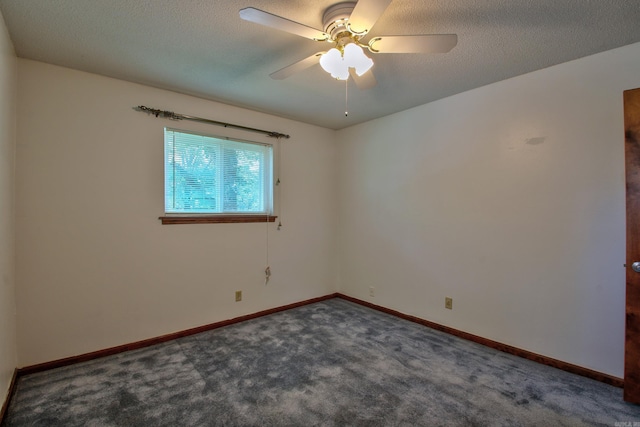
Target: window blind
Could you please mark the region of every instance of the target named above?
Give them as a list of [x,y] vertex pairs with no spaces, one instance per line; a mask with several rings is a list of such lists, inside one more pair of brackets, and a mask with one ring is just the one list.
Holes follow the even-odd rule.
[[256,214],[270,214],[272,210],[272,146],[264,144],[236,141],[165,128],[165,213]]

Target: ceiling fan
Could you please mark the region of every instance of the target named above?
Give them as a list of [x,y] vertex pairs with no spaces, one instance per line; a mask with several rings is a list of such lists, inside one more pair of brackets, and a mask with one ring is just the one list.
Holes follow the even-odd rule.
[[323,31],[290,20],[252,7],[244,8],[239,11],[241,19],[283,31],[319,42],[329,42],[335,46],[328,51],[321,51],[270,74],[273,79],[283,79],[314,65],[320,63],[323,69],[339,80],[346,80],[351,76],[359,89],[367,89],[376,85],[376,80],[371,70],[374,61],[365,54],[363,48],[373,54],[384,53],[446,53],[457,45],[457,35],[453,34],[392,36],[382,36],[372,37],[366,44],[362,42],[378,19],[388,7],[392,0],[360,0],[339,3],[327,8],[323,16]]

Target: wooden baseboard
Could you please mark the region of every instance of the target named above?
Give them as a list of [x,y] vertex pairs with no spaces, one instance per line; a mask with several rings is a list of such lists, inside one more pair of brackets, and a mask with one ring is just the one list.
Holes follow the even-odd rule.
[[353,297],[338,293],[336,297],[376,310],[407,320],[474,342],[481,344],[494,349],[566,371],[575,374],[596,380],[611,385],[622,388],[625,384],[623,379],[606,374],[545,356],[475,335],[442,325],[394,310],[367,302]]
[[14,369],[14,370],[4,402],[0,410],[0,425],[3,425],[5,416],[14,393],[17,382],[18,376],[18,369]]
[[621,388],[625,385],[623,379],[545,356],[445,326],[423,319],[339,293],[335,293],[251,314],[149,339],[92,352],[17,369],[13,378],[10,392],[0,414],[3,416],[11,396],[16,378],[20,376],[83,362],[131,350],[139,349],[183,337],[211,330],[306,305],[334,298],[339,298],[419,324],[507,353],[592,379]]
[[315,298],[270,309],[198,327],[136,342],[78,355],[39,364],[29,366],[18,369],[18,375],[26,375],[87,361],[128,351],[142,348],[184,337],[211,330],[268,315],[287,310],[337,297],[337,294],[331,294],[324,296]]

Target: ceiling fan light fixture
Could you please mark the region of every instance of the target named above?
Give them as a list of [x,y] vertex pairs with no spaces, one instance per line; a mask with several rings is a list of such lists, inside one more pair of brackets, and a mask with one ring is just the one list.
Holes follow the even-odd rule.
[[270,74],[271,78],[280,80],[319,63],[325,71],[334,78],[347,81],[351,75],[358,89],[367,89],[376,85],[376,79],[370,71],[375,62],[364,53],[367,49],[371,54],[447,53],[457,45],[457,34],[433,34],[394,36],[379,36],[371,38],[366,45],[361,41],[373,27],[393,0],[337,0],[341,1],[326,8],[322,18],[322,31],[282,17],[251,7],[247,7],[239,11],[241,19],[316,41],[329,42],[335,47],[328,52],[321,51]]
[[365,55],[361,47],[352,42],[343,47],[342,52],[336,48],[332,48],[326,53],[322,55],[319,62],[322,68],[334,78],[341,80],[347,80],[349,76],[349,68],[354,68],[358,76],[361,76],[369,70],[373,65],[373,60]]

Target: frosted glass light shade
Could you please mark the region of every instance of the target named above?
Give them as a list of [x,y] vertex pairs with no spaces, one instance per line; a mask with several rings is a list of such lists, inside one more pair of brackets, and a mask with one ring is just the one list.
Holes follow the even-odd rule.
[[341,53],[338,49],[332,48],[326,53],[322,55],[319,62],[320,62],[321,67],[333,77],[340,80],[347,80],[349,75],[348,68],[345,63]]
[[353,43],[349,43],[344,48],[344,60],[348,68],[355,68],[356,74],[359,76],[361,76],[369,70],[373,65],[373,60],[365,55],[362,48]]
[[344,48],[342,53],[334,47],[320,57],[320,66],[333,77],[340,80],[347,80],[349,76],[349,68],[354,68],[358,77],[367,72],[373,65],[373,61],[365,55],[361,47],[353,43],[349,43]]

